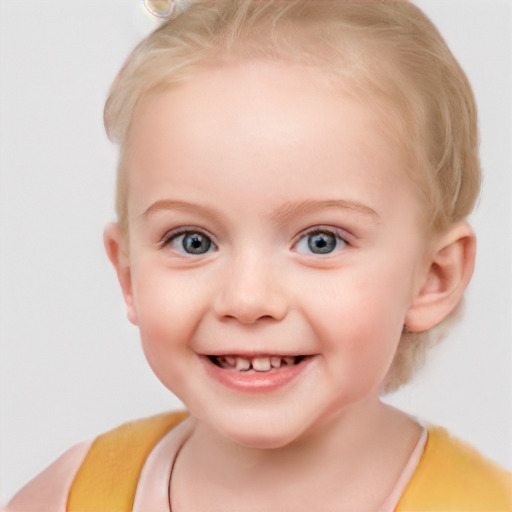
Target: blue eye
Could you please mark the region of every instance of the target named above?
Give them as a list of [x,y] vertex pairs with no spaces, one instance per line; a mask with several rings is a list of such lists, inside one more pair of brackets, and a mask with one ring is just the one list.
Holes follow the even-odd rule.
[[202,255],[216,249],[215,245],[209,236],[201,232],[192,230],[183,232],[172,234],[163,241],[165,245],[169,244],[178,252],[194,255]]
[[347,242],[334,232],[332,231],[322,229],[318,229],[310,232],[301,237],[295,246],[295,250],[300,253],[322,255],[331,253],[347,245]]

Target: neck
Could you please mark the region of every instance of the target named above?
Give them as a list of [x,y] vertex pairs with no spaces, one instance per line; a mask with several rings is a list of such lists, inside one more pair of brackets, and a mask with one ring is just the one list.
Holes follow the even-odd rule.
[[285,510],[280,504],[288,504],[291,510],[316,509],[321,502],[324,507],[332,500],[336,510],[364,510],[363,502],[368,502],[366,510],[377,510],[398,477],[419,436],[420,428],[406,415],[376,400],[339,413],[285,446],[274,449],[253,448],[236,444],[201,422],[183,449],[177,464],[176,474],[173,478],[173,510],[180,512],[174,505],[176,496],[185,504],[187,484],[182,475],[194,474],[194,481],[208,486],[204,493],[210,499],[207,510],[216,510],[212,503],[218,503],[218,510],[231,510],[226,501],[231,500],[234,510],[244,510],[242,503],[250,510],[276,509]]

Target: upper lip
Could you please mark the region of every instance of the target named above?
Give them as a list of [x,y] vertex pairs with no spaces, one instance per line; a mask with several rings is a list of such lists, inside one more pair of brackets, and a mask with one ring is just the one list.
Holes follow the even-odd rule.
[[219,357],[226,356],[233,356],[245,358],[250,359],[260,357],[290,357],[307,356],[311,356],[315,355],[314,353],[302,352],[282,352],[250,351],[251,352],[243,351],[231,351],[217,351],[205,353],[201,353],[200,355],[207,356]]

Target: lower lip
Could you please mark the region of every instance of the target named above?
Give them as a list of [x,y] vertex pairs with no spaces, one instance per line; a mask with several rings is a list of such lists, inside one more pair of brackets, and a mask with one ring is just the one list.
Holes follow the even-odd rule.
[[276,369],[265,372],[256,372],[252,371],[244,372],[240,372],[223,369],[216,365],[207,357],[201,357],[206,369],[207,374],[217,382],[233,390],[244,393],[266,393],[274,391],[286,386],[296,379],[300,375],[305,371],[312,361],[314,357],[307,357],[298,364],[280,369]]

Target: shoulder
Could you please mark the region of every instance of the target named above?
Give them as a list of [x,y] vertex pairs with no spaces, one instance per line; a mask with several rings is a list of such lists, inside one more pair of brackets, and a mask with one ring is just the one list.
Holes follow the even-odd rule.
[[4,508],[2,512],[46,512],[50,511],[59,512],[65,512],[69,489],[76,474],[87,454],[93,441],[85,441],[74,446],[68,450],[21,489]]
[[510,473],[484,457],[470,445],[456,438],[443,428],[430,426],[428,430],[428,438],[423,455],[399,503],[398,511],[427,510],[431,511],[460,510],[512,511],[512,482]]
[[[96,501],[131,500],[133,496],[141,469],[148,455],[160,439],[188,416],[186,412],[175,412],[162,414],[126,423],[89,441],[75,445],[20,490],[1,512],[64,512],[68,510],[98,510],[104,508],[96,508]],[[115,507],[111,510],[123,510]]]
[[79,469],[70,489],[67,507],[69,511],[132,510],[140,474],[150,453],[163,437],[186,418],[188,414],[184,412],[162,414],[148,418],[127,423],[96,438]]

